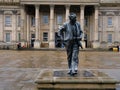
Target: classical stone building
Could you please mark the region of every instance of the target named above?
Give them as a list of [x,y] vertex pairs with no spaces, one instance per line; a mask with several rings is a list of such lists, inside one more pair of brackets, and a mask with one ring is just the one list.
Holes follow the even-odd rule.
[[62,46],[57,35],[58,27],[64,23],[66,21],[68,21],[68,16],[70,12],[75,12],[77,15],[77,19],[80,23],[82,29],[84,33],[84,37],[82,43],[84,47],[93,48],[97,48],[99,47],[106,48],[110,46],[117,45],[120,43],[120,0],[0,0],[0,44],[13,44],[18,43],[20,42],[22,47],[46,48],[51,48],[62,47]]

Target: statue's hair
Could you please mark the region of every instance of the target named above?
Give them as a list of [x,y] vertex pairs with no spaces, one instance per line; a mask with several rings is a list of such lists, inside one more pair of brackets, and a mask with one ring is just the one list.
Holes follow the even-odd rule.
[[73,16],[76,18],[76,14],[72,12],[69,14],[69,19],[72,15]]

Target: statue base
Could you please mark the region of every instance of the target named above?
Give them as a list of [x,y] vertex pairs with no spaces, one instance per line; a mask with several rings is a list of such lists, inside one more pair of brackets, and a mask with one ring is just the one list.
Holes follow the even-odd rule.
[[70,76],[67,74],[67,70],[42,70],[39,74],[35,81],[37,88],[37,90],[116,90],[116,85],[117,81],[115,79],[111,78],[106,74],[102,72],[100,72],[96,70],[81,70],[77,72],[79,73],[74,76]]

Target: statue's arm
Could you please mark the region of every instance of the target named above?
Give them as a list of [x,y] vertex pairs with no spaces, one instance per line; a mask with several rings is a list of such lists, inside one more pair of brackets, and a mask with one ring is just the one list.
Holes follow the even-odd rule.
[[80,32],[80,37],[79,35],[78,40],[82,40],[83,34],[83,32],[79,23],[78,25]]
[[66,30],[65,26],[66,28],[66,24],[64,24],[58,28],[58,35],[62,41],[63,39],[64,41],[64,31]]

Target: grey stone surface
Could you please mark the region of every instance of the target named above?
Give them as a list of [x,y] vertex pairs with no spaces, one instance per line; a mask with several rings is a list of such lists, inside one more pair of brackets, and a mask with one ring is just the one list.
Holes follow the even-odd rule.
[[116,79],[112,78],[103,72],[98,70],[83,70],[85,69],[79,70],[79,71],[77,75],[71,77],[70,75],[67,75],[67,71],[69,70],[60,70],[58,69],[54,70],[48,69],[46,70],[42,70],[39,74],[37,78],[36,77],[35,82],[37,86],[40,90],[44,88],[45,90],[51,88],[57,90],[66,90],[70,89],[77,90],[89,90],[87,89],[92,90],[115,90],[116,86],[116,85],[118,82]]
[[[18,51],[4,50],[0,50],[0,90],[33,90],[35,89],[35,85],[34,81],[36,77],[40,73],[42,69],[67,69],[66,52],[64,51]],[[120,53],[118,52],[89,52],[85,51],[87,52],[80,52],[80,54],[79,56],[80,60],[79,65],[80,63],[79,69],[97,69],[101,70],[111,76],[117,79],[118,80],[120,80]],[[118,83],[117,87],[118,89],[116,90],[120,90],[119,86],[120,86]]]

